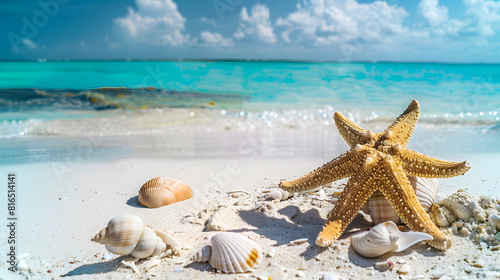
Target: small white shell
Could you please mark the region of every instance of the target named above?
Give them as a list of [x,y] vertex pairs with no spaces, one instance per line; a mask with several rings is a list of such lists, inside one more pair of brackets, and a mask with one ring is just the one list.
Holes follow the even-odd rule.
[[107,227],[94,236],[91,240],[98,243],[105,244],[107,249],[111,252],[120,255],[130,255],[136,258],[146,258],[152,256],[156,256],[166,251],[167,245],[173,246],[171,241],[163,237],[162,234],[158,235],[160,232],[144,226],[141,220],[137,217],[133,215],[120,215],[112,218],[108,223]]
[[185,183],[181,180],[171,177],[157,177],[148,181],[143,185],[139,191],[138,198],[140,204],[149,208],[155,208],[160,207],[191,198],[193,194],[191,188]]
[[496,226],[496,230],[499,230],[500,232],[500,215],[495,214],[491,214],[488,218],[489,219],[487,220]]
[[239,234],[230,232],[225,232],[214,235],[211,239],[212,247],[207,246],[203,247],[201,251],[192,257],[192,261],[203,261],[207,258],[212,267],[226,273],[241,273],[250,271],[257,267],[261,262],[263,257],[261,247],[253,241]]
[[[390,203],[381,192],[377,191],[370,197],[365,205],[362,209],[365,213],[369,214],[374,224],[378,224],[387,221],[391,221],[397,224],[401,222],[400,218]],[[434,178],[425,178],[412,176],[408,176],[408,178],[417,198],[425,211],[429,212],[439,190],[439,182]]]
[[281,189],[272,189],[265,197],[266,199],[273,200],[286,200],[289,196],[289,192]]
[[379,271],[383,272],[390,269],[394,268],[395,264],[394,263],[389,261],[384,261],[386,262],[379,262],[374,264],[374,268],[378,270]]
[[351,236],[351,243],[355,251],[366,257],[376,257],[384,254],[388,252],[400,252],[421,241],[427,240],[431,240],[433,237],[425,233],[417,232],[400,232],[396,225],[393,222],[389,221],[378,225],[366,232]]
[[211,256],[211,246],[209,245],[207,245],[205,246],[191,257],[190,260],[193,262],[199,262],[203,263],[208,262]]
[[438,226],[442,227],[446,227],[450,225],[450,221],[447,218],[445,212],[448,209],[439,207],[437,204],[433,204],[429,213],[429,216],[432,221]]

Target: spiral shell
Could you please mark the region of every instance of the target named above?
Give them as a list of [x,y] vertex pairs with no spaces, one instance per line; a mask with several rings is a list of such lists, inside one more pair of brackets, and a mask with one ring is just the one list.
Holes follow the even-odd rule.
[[157,231],[143,225],[141,219],[133,215],[120,215],[112,218],[108,223],[107,227],[103,229],[90,240],[98,243],[105,244],[107,249],[111,252],[120,255],[130,255],[137,258],[145,258],[158,255],[166,251],[167,246],[173,246],[170,241],[157,234]]
[[[399,217],[390,203],[381,192],[376,191],[365,204],[362,209],[365,213],[369,214],[374,224],[378,224],[387,221],[391,221],[397,224],[401,223],[400,217]],[[425,178],[412,176],[408,176],[410,183],[414,190],[418,200],[426,212],[430,210],[439,190],[439,182],[433,178]]]
[[[454,221],[450,222],[451,221],[447,218],[449,215],[449,213],[445,213],[450,211],[446,208],[443,208],[437,205],[438,204],[433,204],[429,213],[429,216],[432,221],[438,226],[443,227],[447,227]],[[452,214],[451,217],[455,217]]]
[[257,267],[261,262],[263,257],[261,248],[258,244],[251,240],[236,233],[228,232],[218,233],[211,238],[212,246],[205,246],[191,258],[192,261],[197,262],[204,262],[208,261],[212,267],[226,273],[241,273],[250,271]]
[[192,197],[192,192],[191,188],[182,181],[178,179],[171,177],[157,177],[148,181],[143,185],[139,191],[138,199],[140,204],[146,207],[151,208],[155,208],[160,207],[182,201]]
[[355,251],[366,257],[376,257],[384,254],[388,252],[400,252],[405,250],[415,244],[421,241],[434,239],[429,234],[418,232],[400,232],[395,223],[389,221],[377,225],[368,231],[351,236],[351,244]]
[[458,219],[462,220],[466,220],[472,217],[473,213],[470,206],[476,199],[475,197],[465,191],[461,189],[455,193],[446,198],[441,201],[441,204],[450,210]]

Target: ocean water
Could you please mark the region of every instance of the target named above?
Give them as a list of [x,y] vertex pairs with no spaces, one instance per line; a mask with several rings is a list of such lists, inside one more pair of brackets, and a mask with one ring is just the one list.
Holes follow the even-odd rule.
[[326,63],[239,61],[60,61],[56,62],[0,62],[0,163],[39,161],[53,162],[67,157],[77,149],[89,157],[106,157],[149,154],[168,156],[222,156],[240,153],[243,149],[234,143],[244,143],[250,134],[254,136],[262,154],[272,156],[316,155],[327,156],[333,155],[346,148],[338,136],[332,118],[334,111],[340,111],[354,121],[374,130],[381,130],[401,113],[414,98],[421,103],[421,117],[414,136],[416,150],[446,153],[466,149],[472,153],[500,152],[500,65],[478,64],[398,63]]

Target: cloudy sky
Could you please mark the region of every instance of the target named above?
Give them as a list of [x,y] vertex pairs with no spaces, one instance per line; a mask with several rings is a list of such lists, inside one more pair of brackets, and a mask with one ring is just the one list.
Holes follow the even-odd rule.
[[64,58],[83,59],[146,58],[175,59],[181,58],[192,59],[232,58],[257,59],[368,60],[476,62],[500,62],[500,1],[490,0],[403,0],[399,1],[341,0],[272,0],[268,1],[240,0],[50,0],[25,1],[6,0],[0,4],[1,31],[0,50],[0,59]]

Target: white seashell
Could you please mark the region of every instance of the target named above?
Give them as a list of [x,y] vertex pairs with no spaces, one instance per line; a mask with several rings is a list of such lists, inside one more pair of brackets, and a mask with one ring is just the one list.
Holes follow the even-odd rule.
[[[211,239],[212,245],[210,251],[212,251],[208,260],[212,267],[226,273],[241,273],[250,271],[257,267],[261,262],[263,257],[261,247],[253,241],[239,234],[230,232],[225,232],[214,235]],[[199,260],[203,261],[207,258],[209,250],[205,246],[201,251],[193,256],[194,262]]]
[[289,242],[289,245],[297,245],[305,243],[308,241],[308,238],[300,238],[302,239],[297,239]]
[[160,207],[171,204],[191,198],[193,194],[191,188],[187,184],[180,180],[172,177],[157,177],[148,181],[143,185],[139,191],[138,199],[140,204],[146,207],[151,208],[155,208]]
[[289,196],[289,192],[281,189],[273,189],[269,191],[265,197],[266,199],[273,200],[286,200]]
[[485,210],[483,209],[478,201],[472,201],[469,207],[475,220],[479,222],[483,222],[486,221],[487,216]]
[[154,258],[153,258],[144,263],[144,270],[147,271],[154,267],[158,264],[162,262],[156,257]]
[[[112,218],[108,223],[107,227],[94,236],[91,240],[98,243],[105,244],[107,249],[111,252],[120,255],[130,255],[136,258],[146,258],[152,256],[156,256],[166,251],[167,245],[172,246],[170,240],[163,237],[161,233],[159,237],[158,234],[160,232],[144,226],[142,222],[138,217],[131,215],[120,215]],[[164,231],[163,235],[167,235]]]
[[400,252],[421,241],[427,240],[431,240],[433,237],[425,233],[417,232],[400,232],[396,225],[393,222],[389,221],[378,225],[365,232],[351,236],[351,243],[355,251],[366,257],[376,257],[384,254],[388,252]]
[[374,268],[382,272],[388,270],[395,268],[393,267],[395,266],[393,262],[387,261],[385,262],[379,262],[374,264]]
[[[381,192],[377,191],[370,197],[365,205],[362,209],[365,213],[369,214],[373,223],[378,224],[387,221],[391,221],[397,224],[401,222],[400,218],[395,211],[389,201],[385,198]],[[434,178],[425,178],[412,176],[408,176],[408,178],[417,198],[425,211],[429,212],[439,190],[439,182]]]
[[127,261],[123,260],[122,259],[121,264],[131,269],[136,273],[139,273],[139,271],[134,261]]
[[446,227],[450,225],[450,223],[446,217],[446,215],[444,212],[446,208],[442,208],[437,205],[438,204],[433,204],[429,213],[429,216],[432,221],[438,226],[442,227]]
[[15,270],[18,271],[29,271],[29,267],[27,263],[24,259],[20,259],[22,260],[19,260],[17,264],[15,266]]
[[488,221],[496,226],[496,230],[500,231],[500,215],[495,214],[491,214],[488,218]]
[[212,246],[208,245],[206,246],[205,246],[191,257],[190,260],[193,262],[199,262],[203,263],[208,262],[211,256],[211,247]]
[[400,274],[405,275],[410,273],[411,269],[410,265],[408,264],[404,264],[402,265],[398,268],[397,273]]
[[469,207],[470,205],[475,199],[474,197],[463,190],[460,190],[446,198],[441,201],[441,204],[450,210],[458,219],[462,220],[466,220],[472,217],[473,213]]
[[438,193],[439,189],[439,183],[437,179],[433,178],[428,178],[412,176],[408,176],[410,183],[413,188],[418,199],[424,210],[424,211],[429,212],[432,205]]

